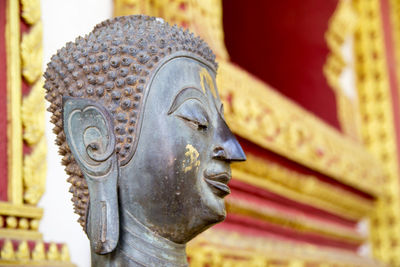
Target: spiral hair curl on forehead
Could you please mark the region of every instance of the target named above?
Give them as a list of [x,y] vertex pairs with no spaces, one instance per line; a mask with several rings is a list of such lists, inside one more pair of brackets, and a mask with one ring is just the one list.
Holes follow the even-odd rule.
[[177,52],[188,52],[201,58],[216,69],[215,55],[204,41],[179,27],[170,25],[161,19],[140,15],[113,18],[97,25],[92,32],[84,37],[79,37],[73,42],[69,42],[54,55],[48,65],[44,75],[45,79],[46,99],[51,103],[48,109],[52,114],[51,120],[54,125],[53,131],[57,135],[56,142],[59,147],[59,153],[63,156],[62,163],[66,166],[65,170],[69,176],[68,181],[72,184],[69,191],[73,193],[72,199],[75,211],[80,217],[78,221],[85,228],[89,196],[88,188],[82,173],[67,144],[62,122],[63,97],[66,96],[93,100],[102,105],[112,116],[116,141],[116,152],[121,166],[125,165],[131,158],[135,151],[136,147],[144,95],[152,71],[167,57]]

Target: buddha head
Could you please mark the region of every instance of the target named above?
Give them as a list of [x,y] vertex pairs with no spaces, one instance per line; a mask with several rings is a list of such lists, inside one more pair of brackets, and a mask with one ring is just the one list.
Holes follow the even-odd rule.
[[144,16],[129,16],[108,20],[96,26],[91,33],[67,44],[52,57],[45,74],[46,99],[50,102],[50,110],[60,153],[68,175],[76,213],[80,216],[79,221],[88,235],[93,250],[99,254],[106,254],[114,250],[118,243],[120,233],[126,217],[132,217],[155,234],[178,244],[184,244],[209,227],[225,219],[224,197],[230,193],[227,184],[231,177],[230,166],[232,162],[245,160],[245,156],[239,144],[225,122],[222,103],[219,97],[215,79],[217,68],[214,55],[206,43],[194,35],[175,26],[171,26],[160,19]]

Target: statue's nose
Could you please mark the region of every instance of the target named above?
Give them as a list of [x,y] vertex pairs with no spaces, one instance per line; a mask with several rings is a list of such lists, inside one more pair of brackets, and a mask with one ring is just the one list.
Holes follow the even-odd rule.
[[246,157],[244,152],[241,146],[234,135],[223,120],[222,124],[218,130],[218,137],[219,141],[213,151],[213,158],[229,161],[245,161]]

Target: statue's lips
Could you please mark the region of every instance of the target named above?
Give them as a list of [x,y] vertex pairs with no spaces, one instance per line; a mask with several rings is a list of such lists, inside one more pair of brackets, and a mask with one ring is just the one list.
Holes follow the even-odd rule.
[[210,185],[213,190],[213,192],[219,196],[220,197],[224,197],[229,194],[231,192],[227,184],[231,178],[229,174],[225,172],[211,175],[205,172],[204,174],[204,178],[206,182]]

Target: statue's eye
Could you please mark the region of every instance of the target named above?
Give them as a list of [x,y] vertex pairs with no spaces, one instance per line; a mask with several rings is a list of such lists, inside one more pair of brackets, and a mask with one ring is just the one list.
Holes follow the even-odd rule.
[[182,103],[179,107],[174,113],[174,115],[187,122],[191,126],[198,130],[207,130],[209,124],[209,120],[206,112],[202,105],[198,100],[194,99],[189,99]]

